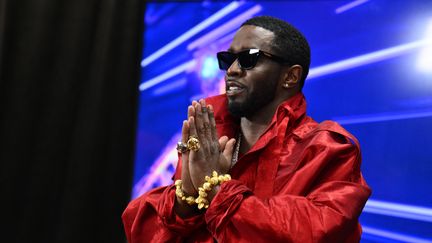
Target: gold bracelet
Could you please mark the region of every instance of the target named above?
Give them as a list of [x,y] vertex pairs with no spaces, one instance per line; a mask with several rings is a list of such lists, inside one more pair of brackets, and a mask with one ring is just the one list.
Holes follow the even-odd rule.
[[181,180],[177,180],[175,181],[176,191],[176,196],[178,196],[181,200],[185,201],[190,205],[191,205],[195,204],[195,200],[197,200],[192,196],[186,196],[184,192],[182,190],[182,182]]
[[207,198],[208,194],[207,192],[211,191],[212,190],[214,186],[220,185],[225,182],[231,180],[231,176],[229,174],[221,175],[220,175],[215,171],[212,172],[212,177],[206,176],[205,177],[205,183],[203,183],[203,186],[198,188],[198,192],[199,196],[195,199],[195,203],[199,204],[198,205],[198,209],[208,208],[210,204]]

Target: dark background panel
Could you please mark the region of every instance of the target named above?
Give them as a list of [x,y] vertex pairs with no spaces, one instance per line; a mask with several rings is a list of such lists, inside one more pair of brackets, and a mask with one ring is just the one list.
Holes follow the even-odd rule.
[[139,64],[141,58],[144,8],[143,1],[56,1],[50,0],[30,1],[0,0],[0,178],[2,217],[0,242],[124,242],[125,238],[120,217],[129,200],[132,177],[137,105],[138,98]]

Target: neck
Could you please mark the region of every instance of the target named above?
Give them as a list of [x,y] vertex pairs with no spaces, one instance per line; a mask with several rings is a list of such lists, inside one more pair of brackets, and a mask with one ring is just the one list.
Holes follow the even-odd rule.
[[254,116],[246,117],[242,117],[240,121],[240,127],[242,135],[242,140],[240,150],[241,153],[245,153],[253,146],[269,125],[278,106],[281,102],[275,103],[277,102],[273,102],[264,108],[259,110],[252,115]]
[[246,117],[242,117],[240,121],[240,127],[242,134],[242,139],[240,148],[240,152],[243,153],[247,152],[256,142],[259,138],[264,132],[267,128],[271,121],[279,105],[288,99],[296,95],[299,91],[295,90],[289,92],[285,92],[285,95],[280,95],[276,94],[276,98],[271,102],[267,105],[261,109],[256,111],[252,116]]

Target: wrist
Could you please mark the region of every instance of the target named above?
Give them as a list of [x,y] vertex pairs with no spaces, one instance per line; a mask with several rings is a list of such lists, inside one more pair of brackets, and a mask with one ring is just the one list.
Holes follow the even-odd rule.
[[191,205],[189,204],[185,201],[180,198],[176,195],[175,196],[174,207],[174,211],[179,217],[183,218],[183,219],[192,217],[198,215],[202,213],[201,211],[197,209],[196,204],[195,205]]
[[207,197],[210,204],[215,196],[216,196],[220,189],[220,185],[216,185],[218,186],[214,186],[210,192],[208,193],[208,197]]
[[217,171],[213,171],[211,177],[207,176],[205,177],[205,181],[202,186],[198,188],[198,196],[195,201],[198,207],[198,209],[205,209],[209,207],[210,203],[210,202],[220,189],[220,185],[225,182],[231,180],[231,176],[228,174],[222,175],[218,175]]

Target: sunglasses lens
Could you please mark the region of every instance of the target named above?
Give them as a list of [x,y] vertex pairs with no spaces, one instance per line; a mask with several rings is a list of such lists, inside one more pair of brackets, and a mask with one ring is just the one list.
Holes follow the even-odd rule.
[[255,67],[256,63],[257,63],[259,54],[259,50],[255,49],[250,49],[252,50],[247,50],[236,54],[229,52],[221,52],[217,53],[217,56],[219,67],[222,71],[223,70],[227,71],[230,67],[235,61],[237,59],[242,69],[251,69],[251,68]]
[[246,69],[250,69],[254,67],[255,67],[256,64],[258,60],[259,52],[251,53],[250,50],[246,50],[248,51],[241,52],[238,54],[238,58],[241,68]]
[[228,70],[229,68],[234,62],[237,58],[237,55],[229,52],[219,52],[218,54],[217,52],[217,56],[219,67],[222,70]]

